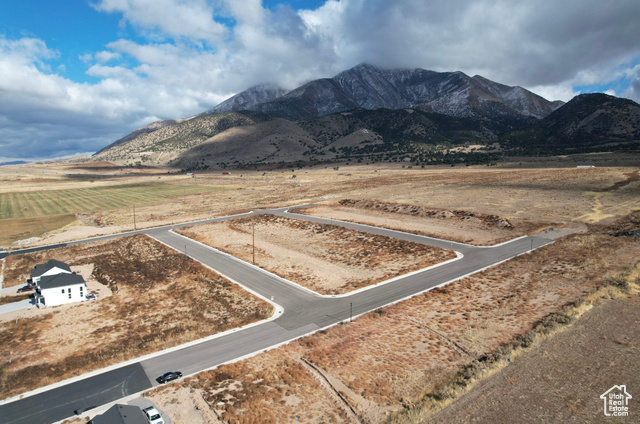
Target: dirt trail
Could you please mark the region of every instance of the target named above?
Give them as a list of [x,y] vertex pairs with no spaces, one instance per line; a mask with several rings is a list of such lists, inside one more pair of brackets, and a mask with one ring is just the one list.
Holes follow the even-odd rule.
[[627,177],[625,180],[623,180],[615,183],[611,186],[601,190],[601,192],[609,192],[617,190],[633,182],[640,181],[640,170],[636,170],[636,171],[623,174]]
[[366,424],[370,421],[365,421],[355,410],[349,403],[343,394],[334,387],[326,373],[322,371],[312,363],[303,358],[299,358],[298,362],[309,371],[325,391],[334,401],[338,407],[346,413],[349,420],[349,422],[355,423]]

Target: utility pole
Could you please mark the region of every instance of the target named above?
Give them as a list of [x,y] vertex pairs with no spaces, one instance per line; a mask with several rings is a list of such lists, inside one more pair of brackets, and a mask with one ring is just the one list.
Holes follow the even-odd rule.
[[134,227],[134,231],[137,230],[136,226],[136,222],[135,207],[135,203],[133,206],[133,219]]
[[352,322],[352,302],[350,302],[350,322]]
[[252,220],[252,233],[253,241],[252,246],[253,265],[255,265],[255,221]]

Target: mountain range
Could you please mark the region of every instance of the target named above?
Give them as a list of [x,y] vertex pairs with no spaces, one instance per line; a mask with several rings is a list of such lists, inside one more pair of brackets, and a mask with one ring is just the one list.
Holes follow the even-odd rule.
[[547,100],[521,87],[513,87],[494,82],[480,76],[470,77],[461,72],[435,72],[422,69],[380,69],[367,64],[362,64],[330,78],[315,80],[289,91],[273,85],[260,85],[239,93],[211,109],[192,118],[152,123],[109,145],[96,154],[96,158],[126,164],[168,165],[185,169],[201,169],[232,166],[236,167],[340,160],[377,161],[407,161],[419,163],[480,163],[494,160],[499,155],[477,148],[472,152],[456,147],[468,145],[485,146],[499,143],[502,149],[525,152],[533,146],[538,150],[596,148],[602,144],[638,142],[640,106],[634,102],[600,94],[578,96],[568,103]]
[[461,72],[436,72],[420,69],[385,70],[366,64],[361,64],[329,79],[320,79],[309,82],[291,91],[272,86],[257,86],[245,91],[211,109],[206,113],[219,113],[244,110],[260,111],[267,114],[295,121],[304,121],[323,116],[359,108],[368,109],[396,109],[414,108],[459,117],[518,115],[542,118],[560,106],[563,102],[551,102],[521,87],[511,87],[493,82],[480,76],[470,77]]

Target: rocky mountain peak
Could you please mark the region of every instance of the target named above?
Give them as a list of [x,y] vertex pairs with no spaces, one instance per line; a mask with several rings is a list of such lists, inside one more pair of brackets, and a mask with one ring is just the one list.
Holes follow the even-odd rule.
[[235,110],[255,110],[292,120],[301,121],[358,108],[371,110],[381,108],[396,110],[410,108],[417,108],[458,117],[509,115],[542,118],[559,106],[521,87],[512,87],[491,81],[481,76],[470,77],[462,72],[438,72],[421,69],[382,69],[367,63],[361,63],[330,78],[311,81],[298,88],[288,92],[272,87],[254,87],[227,100],[209,111],[217,113]]

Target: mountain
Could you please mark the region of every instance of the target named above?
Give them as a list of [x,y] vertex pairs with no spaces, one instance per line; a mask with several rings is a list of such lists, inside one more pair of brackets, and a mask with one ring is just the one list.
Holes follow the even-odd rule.
[[640,105],[631,100],[620,98],[599,93],[592,93],[579,95],[543,119],[535,123],[531,127],[511,133],[505,136],[504,143],[509,146],[529,149],[534,148],[577,148],[581,149],[609,144],[622,145],[626,143],[637,143],[640,139]]
[[[493,163],[502,155],[520,154],[548,155],[579,151],[596,151],[637,148],[640,137],[640,106],[632,101],[601,94],[579,95],[568,103],[550,102],[520,87],[512,87],[490,81],[480,76],[469,77],[461,72],[441,73],[423,70],[383,70],[367,65],[359,65],[332,78],[312,81],[290,92],[271,86],[258,86],[239,94],[217,106],[214,111],[183,120],[159,121],[140,129],[108,146],[95,155],[95,159],[124,164],[167,165],[184,169],[199,169],[232,167],[281,166],[300,162],[363,161],[406,162],[412,164],[455,163]],[[236,108],[244,110],[218,112]]]
[[261,85],[255,86],[236,95],[228,99],[216,106],[202,114],[223,113],[234,111],[256,110],[257,105],[272,101],[288,93],[288,91],[273,84],[265,84]]
[[216,135],[185,152],[168,164],[173,167],[185,169],[201,169],[225,167],[245,167],[255,165],[326,161],[352,158],[356,160],[369,159],[394,161],[413,156],[427,150],[444,150],[453,146],[468,144],[484,145],[493,142],[501,135],[510,131],[511,126],[497,133],[485,126],[482,120],[471,118],[459,118],[412,109],[391,110],[387,109],[356,109],[350,111],[331,114],[303,122],[294,122],[280,118],[240,127],[232,128]]
[[283,89],[267,101],[260,102],[254,88],[235,96],[248,101],[237,101],[238,106],[233,106],[233,97],[211,110],[235,110],[246,109],[255,110],[294,121],[303,121],[330,114],[359,108],[368,109],[393,109],[416,108],[458,117],[492,117],[502,116],[543,118],[562,104],[551,102],[521,87],[511,87],[494,82],[479,76],[470,77],[461,72],[437,72],[420,69],[382,69],[366,64],[361,64],[330,78],[320,79],[309,82],[285,94]]
[[168,126],[174,125],[179,123],[185,121],[185,119],[173,119],[171,120],[162,120],[153,122],[143,127],[136,130],[124,137],[114,142],[97,152],[96,155],[114,147],[128,142],[146,134],[153,132],[161,128]]
[[271,120],[273,118],[257,112],[246,112],[242,113],[230,112],[232,113],[203,115],[181,120],[177,120],[172,124],[167,123],[171,121],[160,121],[142,128],[102,149],[94,155],[95,159],[115,162],[122,164],[131,164],[164,165],[175,159],[185,152],[210,138],[231,128],[241,127]]

